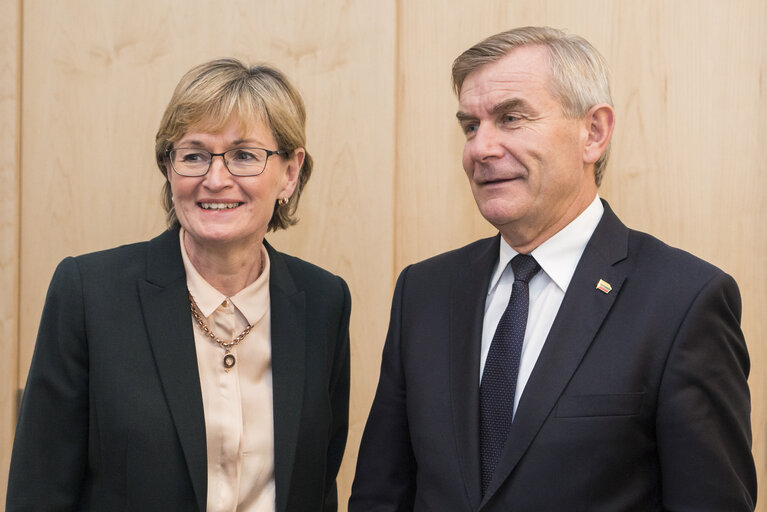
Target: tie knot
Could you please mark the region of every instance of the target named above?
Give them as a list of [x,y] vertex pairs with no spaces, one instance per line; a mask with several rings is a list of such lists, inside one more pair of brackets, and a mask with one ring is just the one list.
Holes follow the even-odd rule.
[[522,281],[526,283],[541,269],[534,257],[524,254],[517,254],[511,261],[511,265],[514,275],[515,281]]

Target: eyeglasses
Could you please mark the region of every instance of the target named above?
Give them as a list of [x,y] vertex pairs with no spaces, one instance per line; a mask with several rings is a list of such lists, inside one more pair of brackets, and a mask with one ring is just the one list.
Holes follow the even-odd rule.
[[213,158],[220,155],[223,159],[226,167],[232,175],[243,177],[260,175],[264,172],[269,157],[273,155],[287,156],[288,152],[284,150],[273,151],[261,148],[235,148],[222,153],[212,153],[206,150],[197,148],[173,148],[166,151],[172,168],[178,175],[188,177],[202,177],[209,171]]

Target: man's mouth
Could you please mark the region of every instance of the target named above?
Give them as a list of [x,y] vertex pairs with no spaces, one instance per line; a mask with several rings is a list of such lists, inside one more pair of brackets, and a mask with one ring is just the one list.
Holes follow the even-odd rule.
[[516,177],[506,177],[500,178],[484,179],[480,181],[479,182],[480,185],[491,185],[499,183],[503,183],[507,182],[512,181],[520,178],[515,176]]
[[233,209],[238,207],[244,203],[239,202],[225,203],[215,203],[201,202],[197,204],[203,209],[206,210],[220,210]]

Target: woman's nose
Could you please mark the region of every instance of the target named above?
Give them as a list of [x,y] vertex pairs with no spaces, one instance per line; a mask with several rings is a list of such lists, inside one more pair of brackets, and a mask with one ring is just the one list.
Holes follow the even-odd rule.
[[212,158],[209,170],[205,176],[205,184],[208,188],[215,189],[222,188],[228,185],[231,181],[232,176],[229,171],[222,155],[214,155]]

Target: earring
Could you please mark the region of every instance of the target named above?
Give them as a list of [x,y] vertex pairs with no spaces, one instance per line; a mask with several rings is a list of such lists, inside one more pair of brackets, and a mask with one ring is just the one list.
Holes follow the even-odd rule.
[[284,206],[288,203],[289,199],[287,198],[279,198],[278,201],[278,205],[280,206]]

